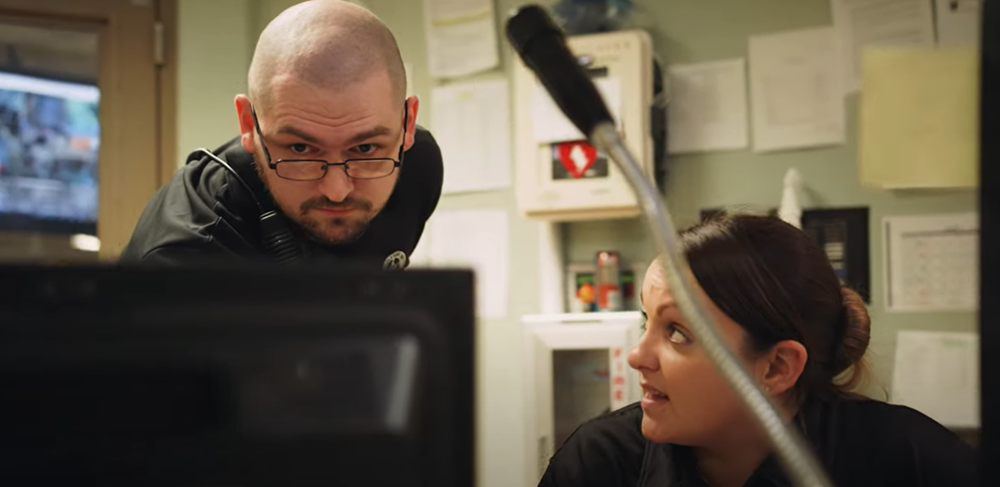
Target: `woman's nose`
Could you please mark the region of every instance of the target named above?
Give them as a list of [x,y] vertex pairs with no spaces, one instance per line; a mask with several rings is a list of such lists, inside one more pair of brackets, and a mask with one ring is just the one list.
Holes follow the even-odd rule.
[[643,332],[641,337],[637,346],[628,353],[628,364],[634,369],[639,370],[643,369],[653,371],[657,370],[656,354],[651,352],[651,339],[648,332]]

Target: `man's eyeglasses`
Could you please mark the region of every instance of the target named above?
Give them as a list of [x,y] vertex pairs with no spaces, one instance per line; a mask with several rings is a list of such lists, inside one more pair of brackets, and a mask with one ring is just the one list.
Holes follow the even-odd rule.
[[404,102],[403,140],[400,145],[398,153],[398,160],[387,158],[358,158],[337,162],[331,162],[320,159],[282,159],[272,162],[271,156],[265,144],[255,110],[251,105],[251,112],[256,132],[261,144],[269,168],[275,171],[278,176],[284,179],[299,181],[312,181],[324,178],[330,166],[343,166],[347,176],[353,179],[377,179],[389,176],[401,165],[404,157],[405,133],[408,122],[408,112]]

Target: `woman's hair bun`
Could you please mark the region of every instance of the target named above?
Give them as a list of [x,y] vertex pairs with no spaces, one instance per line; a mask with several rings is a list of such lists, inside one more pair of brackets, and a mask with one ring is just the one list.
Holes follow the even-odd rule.
[[864,302],[859,294],[847,287],[842,287],[842,292],[844,319],[844,337],[835,356],[835,375],[841,373],[859,361],[864,355],[869,345],[871,320]]

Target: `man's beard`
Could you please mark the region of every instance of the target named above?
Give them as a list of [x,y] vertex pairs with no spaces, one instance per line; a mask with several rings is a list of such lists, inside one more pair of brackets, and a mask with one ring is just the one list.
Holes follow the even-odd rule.
[[[297,212],[292,211],[275,198],[264,173],[265,169],[262,164],[256,161],[265,161],[263,157],[255,153],[255,161],[254,165],[259,177],[275,202],[286,217],[296,233],[322,245],[340,245],[354,243],[365,233],[369,226],[372,218],[377,215],[378,211],[373,211],[373,204],[366,200],[349,196],[340,202],[335,202],[323,196],[312,198],[300,204]],[[354,209],[356,213],[361,213],[360,217],[340,217],[310,218],[310,211],[315,209]],[[341,235],[329,235],[324,231],[324,227],[346,229]]]
[[[307,200],[300,205],[298,218],[291,218],[294,222],[309,239],[321,244],[328,245],[348,244],[357,241],[365,232],[375,214],[372,210],[372,205],[369,201],[353,198],[349,196],[339,203],[322,196]],[[352,209],[363,214],[359,217],[340,217],[310,218],[310,212],[314,209]],[[328,235],[323,231],[323,227],[329,228],[331,227],[345,229],[346,233],[335,236]]]

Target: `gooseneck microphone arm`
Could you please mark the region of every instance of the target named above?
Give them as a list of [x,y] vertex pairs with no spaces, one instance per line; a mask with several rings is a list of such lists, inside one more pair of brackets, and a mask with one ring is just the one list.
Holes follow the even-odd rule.
[[613,159],[632,187],[651,230],[664,267],[668,285],[679,309],[688,321],[706,354],[764,431],[789,477],[798,487],[834,487],[799,433],[788,426],[739,361],[724,343],[711,317],[695,296],[693,280],[672,220],[655,187],[648,179],[624,143],[603,100],[593,84],[566,45],[564,34],[538,5],[520,8],[509,20],[505,29],[509,40],[524,62],[538,77],[556,103],[577,128],[589,136],[591,143]]

